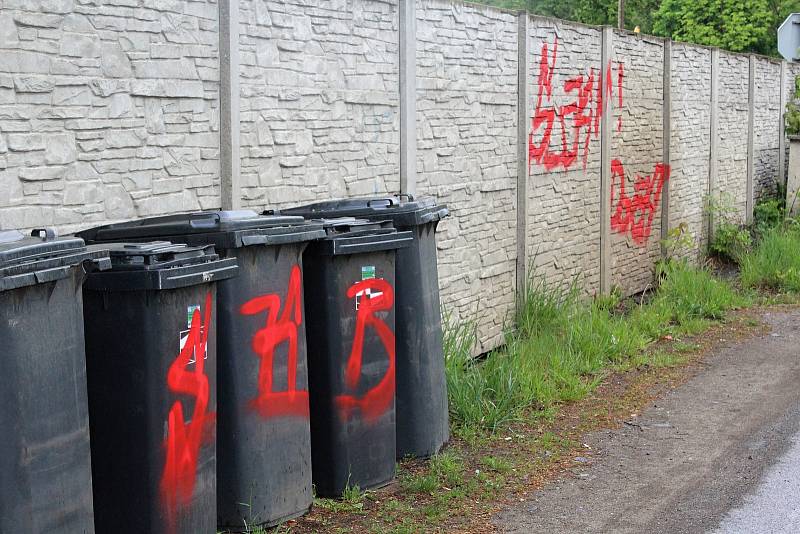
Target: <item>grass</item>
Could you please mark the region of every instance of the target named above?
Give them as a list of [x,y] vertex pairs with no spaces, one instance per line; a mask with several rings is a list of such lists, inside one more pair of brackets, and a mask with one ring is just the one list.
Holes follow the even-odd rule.
[[800,292],[800,229],[797,223],[772,228],[764,232],[752,252],[744,256],[740,263],[742,286],[752,288],[763,288],[783,292],[795,293]]
[[531,414],[547,415],[547,410],[557,404],[582,398],[596,386],[610,367],[647,363],[651,365],[676,365],[681,358],[671,355],[652,355],[649,362],[641,359],[642,350],[663,336],[678,336],[699,332],[712,322],[724,319],[729,311],[747,304],[747,299],[741,296],[727,283],[717,279],[706,269],[691,267],[681,262],[674,262],[665,269],[662,281],[649,303],[637,305],[625,315],[614,312],[620,301],[619,296],[588,301],[580,296],[576,283],[565,290],[550,286],[540,279],[532,280],[527,289],[525,303],[516,316],[517,329],[508,334],[505,347],[491,353],[483,360],[474,360],[470,352],[473,330],[470,325],[453,327],[447,323],[445,339],[451,416],[460,433],[472,433],[476,428],[491,432]]

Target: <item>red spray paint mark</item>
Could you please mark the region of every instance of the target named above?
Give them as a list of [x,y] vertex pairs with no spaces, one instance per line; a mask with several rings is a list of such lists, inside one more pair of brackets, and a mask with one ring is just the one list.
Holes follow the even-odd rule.
[[395,335],[383,321],[374,316],[375,312],[392,309],[393,301],[393,289],[387,281],[382,279],[367,279],[356,283],[347,290],[349,300],[368,293],[375,295],[368,298],[361,298],[357,312],[354,341],[345,372],[345,382],[347,389],[353,391],[357,388],[361,375],[363,347],[366,327],[371,326],[377,333],[388,355],[388,368],[380,382],[360,397],[352,395],[341,395],[336,397],[336,403],[339,408],[342,419],[347,422],[357,407],[367,423],[373,423],[388,410],[392,403],[395,391]]
[[[267,312],[266,325],[255,334],[252,343],[253,350],[261,359],[258,380],[258,396],[250,401],[249,406],[258,412],[265,419],[286,416],[309,417],[309,404],[308,391],[296,389],[298,346],[298,328],[302,322],[301,272],[299,266],[294,265],[291,270],[284,309],[278,318],[281,300],[279,295],[273,294],[257,297],[244,304],[239,311],[244,315],[254,315]],[[287,391],[273,391],[273,369],[275,349],[284,342],[288,343],[287,372]]]
[[[174,533],[177,522],[177,516],[180,511],[191,504],[196,480],[198,457],[201,446],[213,439],[215,413],[206,411],[209,403],[209,381],[204,369],[208,335],[211,324],[212,297],[208,292],[204,306],[204,319],[201,323],[200,310],[194,311],[187,341],[177,357],[170,366],[167,375],[167,383],[170,391],[177,394],[194,397],[194,409],[189,424],[184,419],[183,403],[178,399],[169,410],[167,434],[165,441],[166,460],[160,486],[167,517],[169,531]],[[188,372],[187,367],[193,358],[194,370]]]
[[[537,85],[537,99],[532,121],[532,127],[529,133],[529,165],[535,163],[543,166],[548,172],[561,167],[565,170],[573,166],[580,156],[585,169],[588,158],[590,139],[599,137],[604,98],[611,102],[614,89],[611,62],[606,66],[605,87],[592,67],[586,75],[582,74],[566,80],[563,85],[564,94],[575,94],[574,101],[561,106],[554,105],[552,99],[554,74],[557,66],[558,38],[555,39],[551,52],[546,42],[542,46]],[[618,104],[621,109],[623,104],[622,87],[624,76],[622,64],[618,62],[617,71],[617,81]],[[554,128],[557,124],[561,134],[554,139]],[[622,126],[622,120],[619,116],[617,126],[619,131]],[[551,144],[555,144],[559,148],[551,148]]]
[[611,200],[611,227],[613,231],[622,234],[629,234],[636,245],[646,245],[651,234],[653,219],[659,203],[664,183],[669,179],[670,169],[668,165],[661,163],[656,164],[654,171],[651,175],[641,176],[637,175],[634,184],[634,194],[629,197],[625,190],[626,182],[625,173],[622,163],[616,158],[612,163]]

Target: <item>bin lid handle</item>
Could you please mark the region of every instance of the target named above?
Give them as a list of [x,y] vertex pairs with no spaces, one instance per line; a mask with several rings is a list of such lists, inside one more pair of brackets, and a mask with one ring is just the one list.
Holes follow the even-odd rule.
[[46,228],[42,228],[34,229],[30,232],[32,237],[38,237],[44,240],[48,240],[55,239],[57,236],[55,229],[51,227]]
[[382,197],[380,198],[374,198],[367,201],[367,207],[369,208],[373,207],[373,204],[379,204],[387,203],[389,208],[395,204],[395,200],[391,197]]

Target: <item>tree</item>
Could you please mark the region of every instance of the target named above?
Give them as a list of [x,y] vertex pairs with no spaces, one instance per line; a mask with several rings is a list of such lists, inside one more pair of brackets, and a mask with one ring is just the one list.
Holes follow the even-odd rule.
[[733,51],[758,51],[769,48],[770,28],[774,21],[774,12],[770,12],[769,0],[663,0],[654,17],[653,29],[656,34],[669,37],[676,40],[724,48]]
[[[739,52],[754,52],[777,57],[777,28],[790,12],[800,12],[800,0],[625,0],[625,27],[630,30],[638,26],[642,33],[660,35],[677,40],[718,47]],[[596,25],[616,25],[618,0],[475,0],[482,3],[515,10],[527,9],[530,13]]]

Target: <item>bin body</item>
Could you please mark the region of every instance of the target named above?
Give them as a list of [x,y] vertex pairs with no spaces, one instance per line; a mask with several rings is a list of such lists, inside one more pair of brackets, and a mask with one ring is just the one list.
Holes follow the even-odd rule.
[[300,215],[308,218],[345,216],[391,221],[394,227],[401,231],[409,231],[414,235],[410,246],[397,250],[396,287],[397,391],[396,397],[397,458],[409,456],[427,457],[436,453],[449,438],[448,406],[444,360],[435,234],[438,222],[448,214],[446,207],[439,205],[430,197],[420,199],[389,197],[377,197],[323,202],[281,211],[286,215]]
[[219,333],[217,339],[218,361],[217,511],[219,527],[236,529],[256,525],[270,526],[307,512],[312,504],[311,454],[306,347],[306,322],[303,298],[303,252],[308,241],[325,235],[321,225],[307,223],[300,217],[259,217],[252,211],[185,214],[143,220],[91,230],[86,237],[94,240],[163,238],[194,245],[212,243],[223,257],[237,260],[239,276],[219,283],[217,310]]
[[311,426],[313,477],[317,495],[339,497],[348,485],[366,489],[378,488],[392,480],[395,470],[395,314],[394,299],[396,250],[410,241],[408,233],[369,234],[370,225],[348,223],[346,231],[329,239],[311,244],[305,254],[305,296],[309,336],[309,374],[311,398]]
[[[0,369],[4,384],[0,388],[0,482],[0,532],[31,534],[43,532],[65,534],[94,532],[91,471],[81,288],[85,274],[82,261],[100,262],[102,254],[84,254],[83,241],[54,239],[54,248],[73,256],[71,260],[42,259],[40,267],[33,258],[26,268],[7,256],[12,247],[25,248],[26,244],[47,245],[44,241],[33,239],[11,239],[6,231],[5,245],[0,238],[0,344],[3,348]],[[11,263],[17,263],[15,273],[5,269]],[[70,242],[74,246],[62,247],[57,244]],[[40,256],[48,256],[47,250],[39,250]]]
[[[208,249],[193,257],[175,258],[188,248],[162,244],[137,246],[129,255],[158,253],[159,257],[146,271],[128,271],[122,258],[108,274],[90,276],[84,289],[87,354],[96,524],[99,532],[168,534],[216,533],[216,340],[217,336],[216,281],[236,274],[235,261],[220,260]],[[113,262],[115,245],[110,245]]]
[[307,512],[313,500],[311,480],[311,442],[309,420],[308,379],[306,349],[306,320],[303,300],[302,271],[302,253],[306,243],[295,243],[272,247],[252,246],[226,250],[229,257],[236,257],[243,267],[239,278],[228,281],[220,291],[220,330],[226,334],[218,342],[221,358],[219,366],[221,389],[225,396],[220,406],[218,513],[220,527],[242,527],[246,524],[270,526]]

